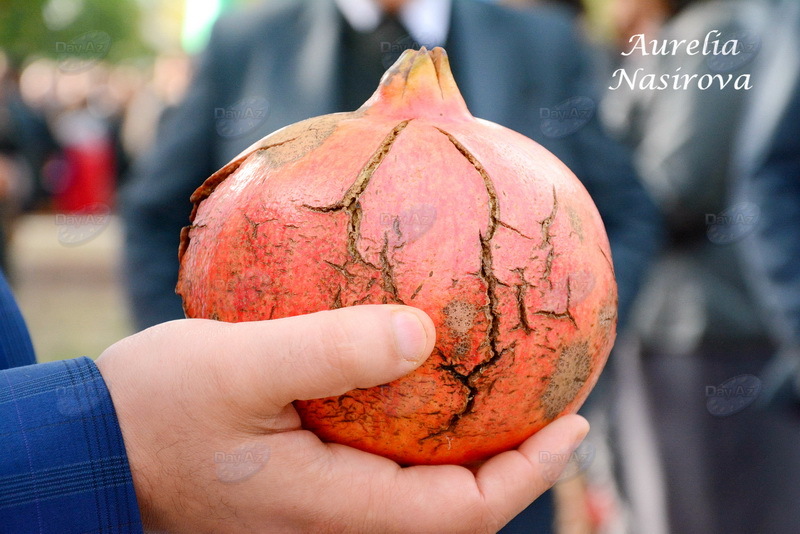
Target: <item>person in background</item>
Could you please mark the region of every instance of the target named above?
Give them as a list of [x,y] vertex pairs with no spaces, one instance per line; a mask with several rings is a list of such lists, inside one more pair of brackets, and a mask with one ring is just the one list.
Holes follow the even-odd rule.
[[11,237],[15,219],[21,213],[35,205],[42,196],[42,178],[41,174],[46,158],[57,148],[44,117],[36,108],[28,104],[20,93],[19,77],[14,64],[4,51],[0,49],[0,268],[7,272],[11,270],[8,254],[7,245]]
[[[120,137],[124,154],[129,161],[137,159],[150,148],[155,138],[159,119],[163,112],[179,103],[186,91],[190,77],[191,65],[190,59],[183,54],[172,53],[158,55],[147,68],[143,70],[140,66],[126,65],[117,67],[117,77],[123,82],[119,84],[128,91],[123,108]],[[128,176],[127,172],[121,176],[122,180]]]
[[[642,344],[646,401],[659,412],[653,421],[666,477],[669,518],[672,531],[734,534],[755,532],[794,533],[800,518],[793,503],[800,497],[793,482],[800,473],[800,456],[792,443],[796,423],[779,414],[752,406],[760,384],[758,375],[775,348],[749,282],[751,267],[738,255],[741,240],[754,231],[759,205],[743,199],[731,204],[736,181],[736,163],[741,153],[736,139],[762,139],[761,134],[742,120],[756,90],[737,90],[733,83],[701,90],[696,86],[658,90],[623,87],[609,91],[603,110],[608,124],[635,148],[634,164],[666,217],[670,244],[658,261],[635,309],[633,329]],[[639,68],[644,73],[731,77],[750,75],[752,85],[771,101],[773,84],[762,75],[761,63],[771,60],[767,45],[772,42],[775,21],[769,1],[728,1],[668,2],[668,19],[658,28],[659,18],[624,27],[621,35],[649,27],[645,41],[701,40],[710,34],[713,39],[738,41],[737,55],[689,54],[684,47],[674,54],[629,54],[620,66],[631,75]],[[777,257],[778,261],[788,261],[789,244]],[[737,388],[733,398],[719,398],[729,388]],[[634,42],[626,40],[620,51],[629,52]],[[785,73],[786,62],[778,68]]]
[[745,111],[733,165],[735,178],[730,200],[732,205],[748,205],[757,207],[758,220],[735,246],[746,269],[746,278],[765,319],[775,352],[759,374],[763,382],[757,406],[764,421],[758,426],[742,431],[757,433],[759,448],[752,453],[759,471],[758,500],[765,508],[758,525],[763,531],[780,533],[796,531],[800,517],[794,505],[800,499],[795,482],[800,475],[800,459],[796,443],[800,409],[800,86],[800,4],[790,0],[769,1],[771,11],[758,67],[760,85],[754,89]]
[[743,262],[748,269],[746,274],[760,307],[765,313],[770,336],[778,352],[763,373],[764,383],[763,404],[800,403],[800,243],[800,152],[800,17],[800,4],[783,0],[774,0],[770,39],[765,44],[759,71],[761,83],[749,100],[737,141],[737,148],[733,163],[735,180],[731,192],[731,205],[752,205],[757,207],[758,220],[736,245]]
[[589,429],[585,421],[575,414],[561,418],[513,450],[495,456],[474,471],[455,466],[427,466],[403,468],[390,460],[344,446],[324,443],[301,427],[292,400],[324,397],[388,382],[411,372],[429,356],[436,338],[433,324],[424,312],[404,306],[360,306],[284,319],[231,325],[208,320],[180,320],[157,326],[110,346],[95,363],[87,357],[35,365],[31,342],[4,278],[0,273],[0,448],[0,523],[4,532],[69,534],[81,532],[318,532],[436,532],[495,531],[547,488],[550,468],[535,460],[544,451],[569,455]]

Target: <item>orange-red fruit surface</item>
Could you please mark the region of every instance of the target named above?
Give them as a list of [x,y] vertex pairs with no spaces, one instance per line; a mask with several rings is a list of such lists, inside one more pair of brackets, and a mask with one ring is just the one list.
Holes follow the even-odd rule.
[[192,223],[182,234],[178,290],[187,315],[234,322],[286,317],[356,304],[401,303],[424,309],[436,324],[437,340],[433,355],[413,374],[383,386],[352,391],[339,397],[294,402],[304,426],[322,438],[385,456],[404,464],[471,463],[516,446],[558,416],[578,410],[597,380],[615,338],[617,294],[609,246],[600,216],[584,187],[566,166],[537,143],[513,131],[471,116],[453,79],[444,50],[407,51],[384,75],[375,94],[358,110],[309,119],[283,128],[259,141],[210,178],[193,195]]

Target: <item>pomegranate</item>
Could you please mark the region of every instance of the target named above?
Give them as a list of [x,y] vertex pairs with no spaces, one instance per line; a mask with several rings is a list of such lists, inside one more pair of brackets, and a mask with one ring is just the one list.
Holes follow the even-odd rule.
[[426,310],[438,328],[434,354],[415,373],[383,386],[352,391],[339,397],[295,402],[304,426],[322,438],[386,456],[402,464],[471,463],[516,446],[558,416],[577,411],[595,383],[612,346],[616,327],[616,287],[608,242],[599,213],[581,183],[556,157],[528,138],[496,124],[471,117],[453,79],[444,50],[407,50],[384,76],[375,94],[358,110],[313,118],[285,127],[253,145],[211,177],[193,194],[192,224],[181,233],[179,286],[186,315],[234,322],[277,318],[366,303],[402,303]]

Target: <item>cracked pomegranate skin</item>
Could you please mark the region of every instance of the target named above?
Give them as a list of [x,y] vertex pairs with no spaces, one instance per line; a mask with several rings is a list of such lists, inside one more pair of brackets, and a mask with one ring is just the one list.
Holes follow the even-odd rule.
[[515,447],[558,416],[577,411],[598,379],[615,338],[617,296],[609,245],[600,216],[584,187],[565,165],[534,141],[501,126],[471,117],[451,75],[446,54],[438,49],[406,52],[384,76],[376,93],[358,111],[321,116],[288,126],[260,140],[211,177],[193,194],[192,224],[182,231],[178,293],[182,296],[186,315],[234,322],[277,318],[360,304],[401,303],[424,309],[437,326],[437,342],[432,356],[414,373],[384,386],[354,390],[338,397],[294,402],[304,426],[322,438],[385,456],[403,464],[468,464]]

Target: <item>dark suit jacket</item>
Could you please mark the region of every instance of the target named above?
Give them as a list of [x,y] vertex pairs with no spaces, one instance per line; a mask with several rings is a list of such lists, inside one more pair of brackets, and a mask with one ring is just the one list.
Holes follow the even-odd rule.
[[[183,316],[179,298],[173,293],[177,278],[177,249],[180,228],[188,223],[189,196],[203,180],[256,140],[278,128],[306,118],[338,111],[342,18],[331,0],[264,2],[253,10],[225,17],[217,23],[184,103],[164,117],[153,151],[137,163],[120,203],[126,229],[125,264],[135,319],[140,328]],[[624,321],[642,274],[657,245],[660,226],[657,211],[636,178],[627,151],[606,136],[595,117],[569,136],[543,129],[542,115],[570,98],[579,97],[582,109],[596,104],[586,55],[575,35],[572,21],[565,14],[550,10],[516,11],[474,0],[455,0],[447,46],[457,81],[473,115],[502,124],[535,139],[562,159],[584,183],[595,201],[607,227],[619,284],[620,320]],[[256,116],[261,109],[266,117],[253,131],[241,132],[227,128],[220,116],[230,109],[249,109]]]
[[[800,6],[789,0],[775,1],[768,24],[770,35],[764,38],[753,76],[759,84],[752,92],[740,131],[734,163],[736,172],[731,202],[758,206],[758,219],[751,226],[753,230],[737,243],[752,289],[768,315],[767,321],[773,340],[783,349],[800,353],[800,54]],[[800,373],[800,361],[796,372]]]

